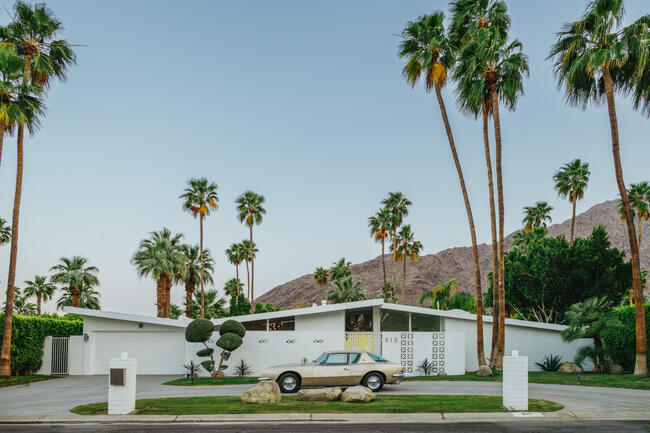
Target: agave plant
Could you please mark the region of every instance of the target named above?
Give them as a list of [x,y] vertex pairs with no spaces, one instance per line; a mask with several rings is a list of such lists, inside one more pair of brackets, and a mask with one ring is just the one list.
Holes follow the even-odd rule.
[[550,354],[545,356],[541,363],[537,363],[535,364],[544,371],[549,372],[557,372],[562,362],[562,357],[559,355]]

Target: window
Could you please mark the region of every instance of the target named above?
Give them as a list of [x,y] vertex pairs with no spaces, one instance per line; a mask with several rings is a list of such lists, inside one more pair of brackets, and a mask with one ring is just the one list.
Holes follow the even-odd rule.
[[345,322],[345,332],[373,332],[372,313],[372,309],[364,309],[362,310],[356,310],[346,311]]
[[374,361],[379,362],[388,362],[387,360],[379,356],[372,353],[368,352],[368,354]]
[[354,353],[350,354],[351,358],[351,363],[357,363],[361,357],[361,354],[359,353]]
[[325,365],[329,366],[344,365],[348,364],[348,354],[346,353],[332,353],[330,354],[329,354],[324,363]]
[[411,323],[412,331],[417,332],[417,331],[424,332],[438,332],[441,330],[440,321],[440,317],[438,316],[423,314],[417,314],[413,313],[411,317]]
[[242,323],[247,331],[266,331],[267,329],[267,320],[255,320],[257,321],[242,322]]
[[291,331],[295,330],[295,319],[293,315],[289,317],[277,318],[269,320],[269,331]]
[[381,331],[384,332],[400,332],[409,331],[409,320],[408,313],[404,312],[386,310],[382,310],[381,315]]

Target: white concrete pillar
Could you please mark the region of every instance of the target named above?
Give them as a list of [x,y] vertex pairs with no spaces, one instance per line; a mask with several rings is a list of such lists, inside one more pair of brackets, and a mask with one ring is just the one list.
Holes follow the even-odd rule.
[[[136,375],[137,359],[128,359],[128,354],[123,351],[121,358],[114,358],[109,360],[108,415],[119,414],[129,414],[135,410],[136,382]],[[121,374],[123,370],[123,382],[118,381]],[[113,379],[114,383],[110,383]],[[112,372],[109,370],[116,370]]]
[[52,336],[46,336],[44,339],[42,362],[40,369],[35,373],[41,375],[51,375],[51,369],[52,347]]
[[519,356],[519,352],[513,349],[512,356],[503,356],[503,405],[507,410],[522,411],[528,411],[528,356]]

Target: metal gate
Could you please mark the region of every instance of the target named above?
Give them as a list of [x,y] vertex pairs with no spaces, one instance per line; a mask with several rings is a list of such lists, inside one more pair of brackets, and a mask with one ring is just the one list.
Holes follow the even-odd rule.
[[51,375],[68,375],[68,359],[69,337],[52,337],[52,344]]

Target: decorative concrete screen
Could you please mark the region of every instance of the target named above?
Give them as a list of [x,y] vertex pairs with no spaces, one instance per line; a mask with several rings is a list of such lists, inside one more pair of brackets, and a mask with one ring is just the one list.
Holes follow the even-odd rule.
[[465,374],[465,334],[458,332],[381,332],[382,356],[390,361],[401,363],[405,368],[405,375],[410,376],[422,375],[418,367],[425,358],[433,364],[433,374],[443,372],[449,375]]

